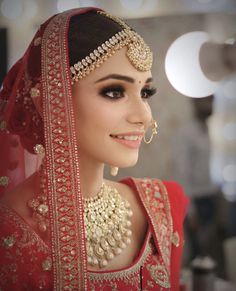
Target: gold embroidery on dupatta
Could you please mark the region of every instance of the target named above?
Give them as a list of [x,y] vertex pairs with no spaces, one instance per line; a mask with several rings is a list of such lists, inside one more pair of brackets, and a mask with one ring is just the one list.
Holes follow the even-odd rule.
[[173,229],[173,225],[171,213],[170,209],[170,205],[167,191],[164,185],[160,180],[154,179],[135,179],[134,181],[140,195],[141,200],[145,206],[148,215],[151,221],[155,234],[156,239],[161,257],[162,263],[159,268],[158,265],[149,267],[150,274],[157,283],[162,286],[167,288],[170,287],[170,268],[171,246],[171,241]]
[[46,166],[48,178],[48,190],[51,233],[53,234],[52,241],[52,255],[54,282],[54,290],[86,290],[86,271],[85,236],[84,232],[82,204],[80,190],[78,158],[78,154],[76,146],[75,126],[70,83],[71,83],[67,57],[67,27],[69,19],[72,15],[76,14],[80,10],[76,9],[55,16],[49,23],[45,30],[42,40],[42,68],[43,104],[44,124],[46,148]]
[[12,236],[7,236],[2,238],[2,242],[3,246],[7,249],[13,247],[16,241],[16,239],[14,235],[10,235]]
[[6,248],[10,248],[14,246],[16,246],[20,248],[25,248],[30,247],[34,245],[38,248],[39,251],[45,253],[45,254],[49,254],[50,252],[49,248],[41,238],[31,229],[29,225],[26,224],[22,218],[15,213],[15,211],[2,204],[0,204],[0,217],[4,218],[0,223],[0,225],[4,223],[5,225],[5,223],[10,224],[14,226],[21,231],[21,235],[18,234],[20,233],[15,233],[4,236],[1,240],[2,245]]
[[[35,281],[33,275],[44,256],[46,259],[50,254],[50,249],[45,243],[19,215],[13,210],[5,205],[0,204],[0,228],[6,233],[0,239],[0,247],[4,247],[3,257],[1,258],[4,263],[0,264],[0,284],[3,290],[10,290],[8,284],[19,284],[20,281],[22,289],[26,290],[31,287],[33,288],[37,286],[37,289],[42,289],[48,284],[45,278],[45,274],[36,272],[38,276]],[[19,273],[21,266],[25,266],[27,270],[26,272],[27,276],[27,282],[22,281],[22,278],[20,278]],[[35,285],[26,286],[30,282]],[[23,255],[27,253],[27,256]]]

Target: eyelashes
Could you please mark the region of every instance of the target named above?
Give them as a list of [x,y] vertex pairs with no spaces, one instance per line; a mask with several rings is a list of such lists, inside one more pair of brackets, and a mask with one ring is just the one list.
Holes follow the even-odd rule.
[[123,86],[119,86],[115,85],[117,86],[111,86],[103,88],[103,89],[98,93],[102,96],[109,99],[119,99],[125,96],[125,90]]
[[[99,91],[99,94],[104,97],[112,100],[117,100],[121,98],[125,97],[126,93],[125,89],[123,86],[119,85],[112,85],[114,86],[109,86],[104,88]],[[141,98],[146,99],[148,99],[155,94],[156,94],[157,90],[156,88],[146,88],[144,87],[141,91]]]
[[156,88],[144,88],[143,90],[142,88],[141,95],[143,99],[148,99],[154,95],[156,94],[157,90]]

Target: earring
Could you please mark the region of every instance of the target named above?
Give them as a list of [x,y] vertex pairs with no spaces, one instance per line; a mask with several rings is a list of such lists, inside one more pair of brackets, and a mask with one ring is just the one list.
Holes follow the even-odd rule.
[[45,153],[45,149],[43,145],[41,144],[37,144],[34,146],[34,150],[35,154],[44,154]]
[[117,167],[111,166],[110,170],[110,174],[113,176],[116,176],[118,173],[119,168]]
[[150,138],[149,139],[148,141],[144,135],[144,138],[143,139],[146,144],[150,144],[151,143],[154,136],[155,135],[157,134],[157,124],[156,120],[152,119],[151,123],[151,127],[152,133]]

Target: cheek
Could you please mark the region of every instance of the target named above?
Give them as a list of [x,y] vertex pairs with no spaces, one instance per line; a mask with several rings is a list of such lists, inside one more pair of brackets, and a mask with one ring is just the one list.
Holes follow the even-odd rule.
[[120,120],[119,110],[116,110],[115,106],[109,102],[104,101],[96,96],[93,100],[94,101],[90,103],[88,99],[87,102],[81,102],[77,106],[77,110],[76,115],[78,116],[77,120],[78,124],[79,131],[89,131],[93,130],[95,134],[102,131],[109,131],[113,128],[119,124]]

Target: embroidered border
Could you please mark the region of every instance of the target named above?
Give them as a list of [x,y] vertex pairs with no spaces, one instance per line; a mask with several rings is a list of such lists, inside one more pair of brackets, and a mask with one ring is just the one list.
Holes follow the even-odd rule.
[[151,221],[153,229],[155,234],[154,238],[157,246],[158,246],[165,268],[165,273],[168,275],[165,279],[164,286],[169,287],[170,285],[170,268],[171,246],[171,241],[173,229],[173,223],[171,213],[169,200],[167,191],[164,185],[161,180],[155,179],[134,179],[134,181],[138,190],[141,200],[145,206],[148,215]]
[[52,238],[52,251],[54,287],[55,290],[86,290],[87,286],[87,281],[85,241],[85,237],[83,220],[82,199],[80,191],[79,168],[75,129],[74,115],[72,103],[72,98],[69,66],[68,65],[67,40],[67,28],[70,17],[84,10],[76,9],[57,15],[51,19],[44,32],[42,39],[42,75],[43,97],[43,106],[44,124],[46,147],[46,165],[48,177],[48,200],[50,215],[50,222]]

